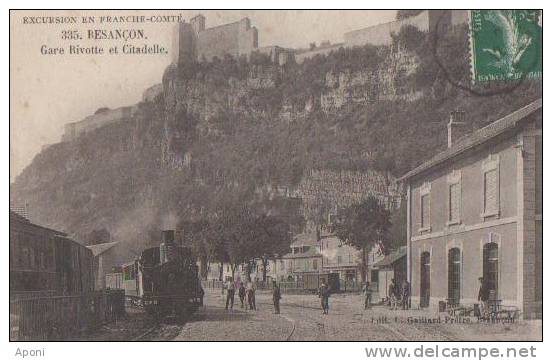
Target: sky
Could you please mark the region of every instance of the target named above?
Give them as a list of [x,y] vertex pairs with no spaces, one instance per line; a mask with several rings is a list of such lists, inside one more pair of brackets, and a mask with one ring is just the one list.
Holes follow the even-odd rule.
[[[294,48],[305,48],[312,42],[328,40],[334,43],[343,41],[343,34],[349,31],[394,20],[396,11],[381,10],[361,11],[342,10],[338,11],[323,10],[319,11],[296,10],[290,11],[218,11],[214,10],[194,11],[75,11],[22,11],[10,12],[10,183],[26,167],[45,145],[60,142],[65,124],[81,120],[101,107],[115,108],[138,103],[145,88],[160,82],[164,70],[171,62],[172,54],[164,55],[117,56],[101,55],[43,55],[40,50],[43,45],[50,47],[66,47],[77,42],[62,39],[63,31],[78,30],[85,36],[87,29],[144,29],[148,41],[137,41],[136,45],[157,43],[170,49],[174,23],[112,24],[24,24],[24,17],[37,16],[90,16],[137,15],[182,15],[186,21],[200,12],[205,16],[207,28],[239,20],[249,16],[252,25],[258,28],[259,46],[276,45]],[[121,41],[101,41],[83,40],[78,43],[83,46],[102,45],[107,48],[112,45],[122,45]]]

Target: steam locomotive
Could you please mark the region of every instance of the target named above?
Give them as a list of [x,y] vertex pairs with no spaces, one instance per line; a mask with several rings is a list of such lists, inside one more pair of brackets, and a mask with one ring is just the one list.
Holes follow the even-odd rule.
[[143,306],[148,313],[157,317],[173,316],[180,317],[188,316],[197,310],[202,294],[202,289],[195,260],[190,249],[175,244],[174,237],[174,230],[162,231],[162,242],[159,247],[152,247],[144,250],[138,260],[122,265],[122,287],[128,300],[136,305]]

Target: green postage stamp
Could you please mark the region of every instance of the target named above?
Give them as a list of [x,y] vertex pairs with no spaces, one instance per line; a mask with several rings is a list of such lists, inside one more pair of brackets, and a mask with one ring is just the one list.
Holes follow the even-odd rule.
[[474,82],[484,82],[498,80],[513,80],[525,78],[542,78],[542,31],[541,12],[537,10],[470,10],[470,31],[472,74]]

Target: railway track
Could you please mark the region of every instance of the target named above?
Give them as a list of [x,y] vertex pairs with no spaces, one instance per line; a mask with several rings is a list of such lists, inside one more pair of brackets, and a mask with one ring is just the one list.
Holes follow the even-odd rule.
[[[382,327],[388,335],[389,338],[398,341],[412,340],[415,337],[421,335],[434,335],[434,340],[453,341],[455,340],[444,333],[437,328],[433,327],[429,328],[413,323],[408,325],[410,330],[415,331],[414,334],[405,332],[408,328],[400,329],[402,328],[392,324],[383,323],[376,325]],[[326,325],[317,318],[303,312],[300,316],[306,318],[309,323],[313,323],[317,331],[316,336],[317,340],[323,341],[327,339]],[[286,315],[281,315],[287,320],[293,323],[292,329],[286,338],[286,341],[291,341],[293,337],[297,332],[296,327],[297,321],[294,319]],[[319,308],[293,303],[286,303],[285,306],[296,308],[306,308],[319,310]],[[359,322],[358,316],[355,320]]]
[[157,324],[155,325],[154,325],[138,336],[132,339],[131,341],[141,341],[156,330],[156,329],[160,327],[160,326],[161,325]]
[[[326,331],[324,323],[320,322],[320,320],[313,317],[308,314],[302,313],[302,317],[306,318],[308,322],[310,322],[314,324],[317,330],[316,335],[317,340],[322,341],[326,341]],[[280,316],[285,319],[292,324],[292,328],[286,337],[284,341],[291,341],[297,330],[297,321],[293,318],[287,315],[281,315]],[[320,310],[320,308],[313,307],[311,306],[307,306],[295,303],[286,303],[285,306],[290,307],[298,308],[300,309],[304,308]],[[303,323],[304,319],[300,322]],[[267,302],[266,305],[270,305]]]
[[291,330],[285,339],[285,341],[291,341],[291,339],[296,329],[296,321],[293,319],[287,316],[283,315],[281,315],[281,317],[292,323],[292,328]]

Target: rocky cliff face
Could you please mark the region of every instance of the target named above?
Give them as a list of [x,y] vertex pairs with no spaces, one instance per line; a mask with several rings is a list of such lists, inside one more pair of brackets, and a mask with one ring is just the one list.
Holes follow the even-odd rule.
[[327,72],[325,76],[325,88],[321,95],[321,108],[326,112],[337,111],[348,104],[366,104],[384,100],[395,100],[399,99],[411,101],[420,97],[424,94],[406,79],[414,74],[420,62],[418,56],[414,53],[402,49],[392,52],[384,57],[384,61],[375,69],[369,69],[355,70],[345,69],[338,72],[334,71]]
[[[484,98],[462,93],[446,82],[431,59],[414,52],[407,52],[400,56],[388,49],[364,49],[340,50],[332,55],[310,59],[301,64],[276,65],[265,59],[248,62],[230,59],[208,63],[200,63],[186,69],[171,65],[164,74],[161,94],[138,104],[131,117],[87,132],[70,141],[53,145],[43,150],[11,185],[12,203],[28,204],[30,217],[38,223],[73,233],[79,238],[95,230],[105,228],[117,239],[126,240],[137,248],[160,228],[175,227],[179,221],[197,216],[224,201],[236,199],[252,202],[268,202],[261,189],[303,189],[307,210],[315,206],[316,192],[339,196],[345,182],[352,196],[389,185],[390,174],[398,175],[419,163],[446,145],[446,121],[450,110],[458,108],[470,109],[469,120],[475,128],[503,115],[541,95],[540,82],[528,82],[511,92]],[[448,63],[455,72],[469,76],[469,59],[452,51]],[[466,37],[461,34],[447,45],[462,54]]]

